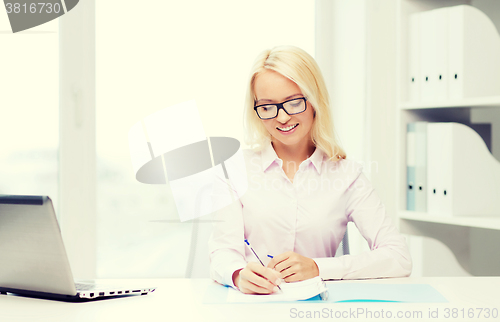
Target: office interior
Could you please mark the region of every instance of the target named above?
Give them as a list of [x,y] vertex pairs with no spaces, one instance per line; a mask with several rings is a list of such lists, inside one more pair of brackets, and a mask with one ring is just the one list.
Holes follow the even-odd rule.
[[[500,161],[500,89],[492,95],[443,101],[410,101],[408,80],[409,20],[412,13],[466,4],[480,10],[498,31],[495,41],[500,42],[500,2],[495,0],[345,0],[161,1],[86,0],[60,18],[12,35],[6,13],[0,12],[1,71],[0,82],[1,139],[0,160],[0,194],[49,195],[53,200],[74,276],[81,278],[155,278],[208,277],[208,267],[194,276],[188,274],[195,226],[192,222],[180,222],[169,185],[148,185],[137,182],[130,160],[128,133],[130,127],[152,113],[174,104],[195,99],[207,137],[228,136],[243,142],[243,104],[248,76],[254,57],[264,49],[286,44],[300,47],[316,58],[329,89],[335,127],[348,157],[361,163],[393,220],[407,239],[413,260],[412,277],[447,276],[500,276],[500,256],[495,248],[500,242],[500,212],[487,218],[464,217],[429,218],[429,214],[409,213],[406,202],[407,124],[416,121],[490,124],[488,136],[482,137],[496,162]],[[350,254],[356,254],[370,250],[352,222],[349,226]],[[463,150],[463,158],[476,158]]]

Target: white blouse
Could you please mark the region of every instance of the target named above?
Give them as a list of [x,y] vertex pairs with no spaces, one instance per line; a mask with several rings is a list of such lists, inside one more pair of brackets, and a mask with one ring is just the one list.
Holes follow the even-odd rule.
[[[217,222],[209,242],[209,255],[211,264],[211,277],[217,282],[234,287],[232,276],[235,270],[244,268],[249,261],[258,261],[250,250],[244,245],[244,239],[248,239],[253,248],[265,265],[270,261],[269,255],[276,256],[289,250],[313,259],[318,266],[320,276],[324,279],[357,279],[410,276],[412,267],[411,257],[404,238],[397,230],[375,191],[362,171],[362,166],[354,161],[344,159],[337,162],[329,161],[327,155],[317,148],[311,156],[300,164],[292,182],[282,169],[283,161],[279,159],[270,143],[266,148],[257,153],[250,150],[243,151],[248,181],[248,188],[244,193],[234,185],[230,186],[238,200],[214,214]],[[353,222],[367,241],[371,251],[356,255],[334,256],[346,230],[348,221]]]

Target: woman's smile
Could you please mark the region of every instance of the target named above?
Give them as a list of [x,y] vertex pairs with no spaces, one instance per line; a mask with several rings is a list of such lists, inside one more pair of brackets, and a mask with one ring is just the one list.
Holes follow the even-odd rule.
[[285,127],[277,127],[278,130],[282,132],[286,135],[293,133],[295,130],[295,128],[299,125],[298,123],[296,124]]

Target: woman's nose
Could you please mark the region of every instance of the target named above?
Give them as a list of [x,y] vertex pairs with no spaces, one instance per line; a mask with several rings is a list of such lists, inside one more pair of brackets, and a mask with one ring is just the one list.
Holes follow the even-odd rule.
[[291,118],[283,109],[280,109],[278,113],[277,120],[279,122],[284,124],[285,123]]

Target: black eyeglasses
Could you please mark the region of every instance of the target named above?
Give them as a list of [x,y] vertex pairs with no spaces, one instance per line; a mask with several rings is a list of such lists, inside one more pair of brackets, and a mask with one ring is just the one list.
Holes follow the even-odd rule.
[[288,115],[292,115],[301,113],[305,111],[307,107],[306,101],[308,100],[304,97],[300,98],[296,98],[289,100],[276,104],[266,104],[253,107],[260,119],[271,119],[276,118],[278,114],[280,109],[283,109]]

